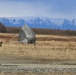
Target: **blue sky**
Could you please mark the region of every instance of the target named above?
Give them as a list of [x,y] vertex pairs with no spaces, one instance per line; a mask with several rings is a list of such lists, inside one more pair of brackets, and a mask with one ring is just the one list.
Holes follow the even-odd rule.
[[15,17],[30,16],[40,16],[44,17],[59,18],[66,18],[71,19],[76,18],[76,0],[0,0],[0,17]]

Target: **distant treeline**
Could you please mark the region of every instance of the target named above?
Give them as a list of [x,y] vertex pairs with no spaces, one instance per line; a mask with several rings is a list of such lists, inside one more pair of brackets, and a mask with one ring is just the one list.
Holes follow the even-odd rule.
[[6,33],[4,32],[6,32],[6,28],[1,22],[0,25],[0,32]]
[[[69,36],[67,35],[72,36],[76,36],[76,31],[72,30],[68,30],[70,29],[66,30],[54,29],[44,29],[36,28],[32,28],[32,29],[35,33],[36,34],[43,34],[48,35],[46,34],[51,35],[66,35]],[[22,28],[16,27],[5,27],[1,22],[0,25],[0,32],[7,33],[19,33],[21,29]]]

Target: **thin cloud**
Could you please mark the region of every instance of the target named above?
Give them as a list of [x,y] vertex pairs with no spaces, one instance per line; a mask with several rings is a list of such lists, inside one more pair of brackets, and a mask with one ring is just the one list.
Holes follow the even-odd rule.
[[11,17],[15,16],[13,17],[18,16],[42,16],[56,18],[76,18],[76,7],[75,9],[76,5],[76,0],[0,0],[0,16],[3,17],[1,16],[5,17],[8,16],[6,17],[11,16],[9,17],[13,16]]

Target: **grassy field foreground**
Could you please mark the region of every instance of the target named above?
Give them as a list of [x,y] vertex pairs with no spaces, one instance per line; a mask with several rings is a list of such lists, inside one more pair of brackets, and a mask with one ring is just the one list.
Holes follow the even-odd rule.
[[76,60],[76,36],[63,36],[47,35],[36,35],[37,40],[35,45],[33,44],[20,44],[18,41],[18,37],[17,39],[18,34],[14,34],[0,33],[0,41],[4,42],[3,43],[3,45],[4,46],[0,47],[0,55],[4,55],[5,56],[9,55],[11,58],[11,56],[20,58],[21,56],[21,58],[30,59],[36,59],[51,60]]

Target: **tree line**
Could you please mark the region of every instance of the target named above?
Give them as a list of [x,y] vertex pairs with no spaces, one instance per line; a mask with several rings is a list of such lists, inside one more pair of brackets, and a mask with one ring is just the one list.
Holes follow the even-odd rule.
[[0,32],[6,33],[4,32],[6,32],[6,28],[1,22],[0,25]]
[[[34,34],[39,34],[52,35],[66,35],[69,36],[67,35],[72,36],[76,35],[76,31],[74,30],[68,30],[70,29],[66,30],[54,29],[44,29],[36,28],[32,28],[32,30],[36,33]],[[0,24],[0,32],[3,33],[19,33],[21,29],[20,27],[4,27],[6,26],[1,23]]]

